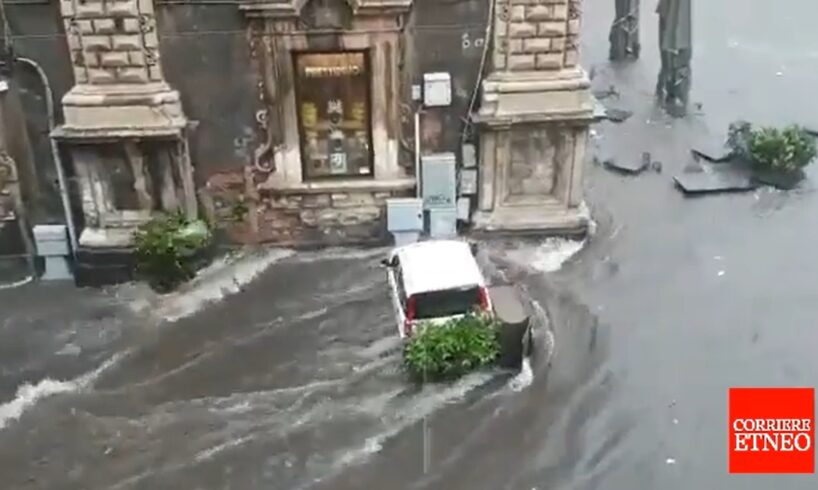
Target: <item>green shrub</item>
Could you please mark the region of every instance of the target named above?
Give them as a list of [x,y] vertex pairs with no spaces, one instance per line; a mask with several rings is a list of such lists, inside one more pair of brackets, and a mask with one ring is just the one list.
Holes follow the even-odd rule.
[[409,373],[414,379],[424,381],[436,381],[454,379],[474,370],[490,365],[496,360],[500,352],[500,348],[494,321],[485,315],[470,314],[458,319],[452,319],[441,325],[420,325],[405,347],[404,354],[404,364]]
[[749,160],[756,169],[763,171],[773,171],[785,173],[791,173],[798,172],[809,164],[816,156],[816,140],[799,126],[792,125],[782,129],[771,127],[765,127],[755,130],[749,123],[741,122],[731,125],[728,140],[728,145],[736,154]]
[[161,292],[167,292],[195,276],[195,265],[201,251],[210,244],[211,235],[206,224],[200,220],[188,220],[181,212],[155,217],[139,227],[135,234],[135,253],[138,273],[147,279],[152,288]]

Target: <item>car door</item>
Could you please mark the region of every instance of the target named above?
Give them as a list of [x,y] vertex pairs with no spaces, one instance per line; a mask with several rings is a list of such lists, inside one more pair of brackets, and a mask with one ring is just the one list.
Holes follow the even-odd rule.
[[401,266],[398,256],[394,255],[390,260],[387,272],[388,280],[390,287],[390,294],[396,323],[400,336],[403,337],[403,326],[405,315],[403,309],[403,303],[405,300],[402,293],[404,291],[403,284],[403,280]]

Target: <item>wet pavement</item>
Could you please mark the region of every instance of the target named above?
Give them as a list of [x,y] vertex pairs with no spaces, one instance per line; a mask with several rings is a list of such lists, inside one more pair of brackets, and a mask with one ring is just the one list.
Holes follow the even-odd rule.
[[[672,177],[689,163],[689,147],[699,140],[722,136],[729,122],[739,118],[776,123],[815,121],[809,96],[818,76],[818,37],[810,34],[818,3],[793,0],[775,11],[758,1],[721,0],[696,7],[693,101],[703,106],[684,120],[669,120],[653,107],[652,94],[657,69],[652,8],[644,7],[643,60],[616,68],[606,66],[608,24],[614,6],[597,0],[585,2],[585,64],[594,69],[596,87],[617,86],[622,95],[617,105],[635,112],[626,123],[597,125],[590,152],[603,158],[637,158],[648,150],[663,168],[629,178],[588,163],[586,192],[599,226],[590,243],[560,270],[552,273],[534,244],[495,242],[484,247],[505,278],[524,285],[534,299],[548,310],[557,345],[550,363],[534,359],[530,384],[516,392],[511,373],[495,371],[473,375],[455,384],[420,388],[405,382],[378,250],[279,255],[251,284],[200,311],[195,308],[214,294],[191,292],[161,301],[136,288],[97,293],[62,287],[26,286],[0,292],[0,472],[3,489],[357,489],[361,488],[630,490],[637,489],[813,489],[818,483],[815,476],[731,476],[726,474],[726,388],[747,385],[814,386],[818,364],[813,347],[818,344],[818,265],[809,246],[818,240],[815,168],[801,189],[785,193],[764,188],[746,194],[686,198],[673,187]],[[171,323],[157,320],[168,315],[179,317]]]

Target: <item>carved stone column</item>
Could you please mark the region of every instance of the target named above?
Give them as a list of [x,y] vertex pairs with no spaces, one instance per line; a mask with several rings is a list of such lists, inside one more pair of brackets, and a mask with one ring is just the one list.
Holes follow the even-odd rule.
[[64,124],[52,133],[69,151],[79,179],[83,203],[85,227],[80,237],[80,247],[128,247],[134,227],[148,219],[154,211],[180,209],[195,217],[197,208],[187,141],[187,120],[182,109],[179,94],[166,83],[162,72],[153,0],[59,0],[74,72],[75,86],[63,97]]
[[481,107],[475,119],[480,126],[480,149],[478,210],[474,220],[476,230],[516,232],[537,231],[560,233],[582,233],[588,223],[581,196],[581,175],[588,129],[593,117],[593,106],[588,77],[578,64],[578,55],[581,2],[577,0],[495,0],[492,70],[483,83]]

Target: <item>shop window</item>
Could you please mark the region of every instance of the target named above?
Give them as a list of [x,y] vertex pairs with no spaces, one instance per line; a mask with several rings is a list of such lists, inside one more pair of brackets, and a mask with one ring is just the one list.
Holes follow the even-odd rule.
[[369,93],[370,85],[368,57],[366,51],[335,53],[295,53],[295,60],[299,131],[304,180],[310,180],[337,177],[369,177],[373,175]]

